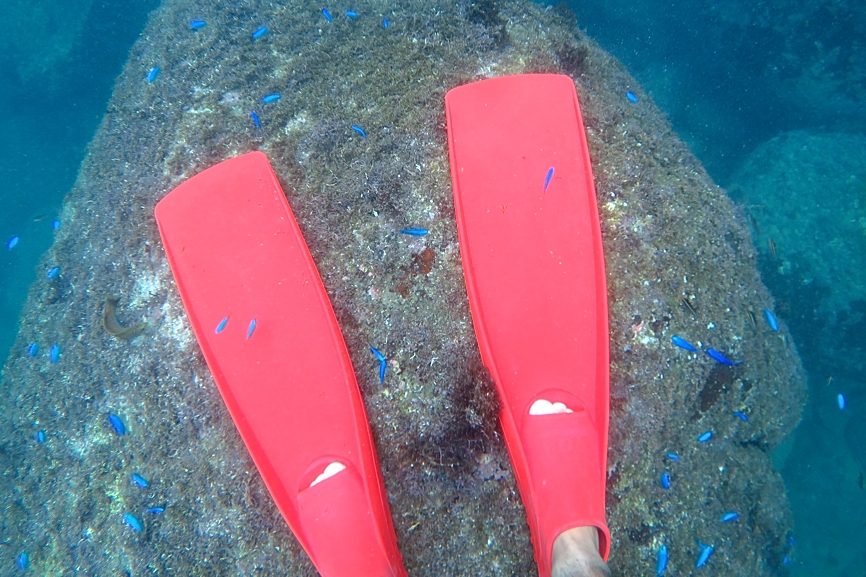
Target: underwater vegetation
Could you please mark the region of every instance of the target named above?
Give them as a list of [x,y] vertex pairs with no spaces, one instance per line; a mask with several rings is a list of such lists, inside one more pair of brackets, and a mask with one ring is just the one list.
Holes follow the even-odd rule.
[[[183,575],[316,574],[269,497],[211,379],[187,321],[158,238],[152,207],[174,186],[216,162],[254,149],[266,152],[279,176],[335,309],[364,396],[402,555],[411,575],[534,575],[535,569],[524,513],[496,421],[497,399],[476,347],[460,264],[448,168],[443,97],[451,87],[495,75],[540,72],[566,73],[575,81],[586,123],[601,216],[608,276],[611,342],[611,417],[608,500],[615,574],[686,573],[700,563],[717,575],[776,575],[790,551],[791,518],[781,480],[768,455],[796,425],[804,399],[802,368],[780,312],[778,332],[752,321],[749,311],[778,310],[756,272],[757,256],[747,224],[625,69],[579,30],[570,12],[521,1],[361,3],[350,10],[244,2],[165,0],[134,48],[63,212],[63,226],[42,264],[62,263],[63,274],[33,284],[21,321],[21,331],[4,369],[0,400],[3,533],[15,552],[28,551],[30,567],[51,575],[72,566],[99,575],[142,571]],[[115,294],[150,323],[137,338],[114,338],[127,329],[115,319],[118,302],[100,299]],[[28,354],[30,344],[51,342],[63,348],[62,363]],[[556,186],[553,167],[537,186]],[[265,21],[269,32],[256,40],[249,35]],[[215,331],[239,321],[228,312]],[[731,510],[741,513],[736,523],[719,521]],[[47,443],[33,442],[39,430],[49,431]],[[152,83],[146,77],[156,65],[162,70]]]

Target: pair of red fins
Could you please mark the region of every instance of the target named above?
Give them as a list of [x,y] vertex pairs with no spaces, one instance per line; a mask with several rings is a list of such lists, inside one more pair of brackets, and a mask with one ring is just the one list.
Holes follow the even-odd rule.
[[[604,507],[608,426],[608,341],[606,284],[598,214],[586,138],[573,80],[562,75],[520,75],[480,81],[452,89],[445,98],[452,179],[462,260],[474,325],[484,364],[490,370],[502,401],[501,424],[529,524],[540,576],[549,577],[553,542],[560,533],[575,526],[597,526],[602,557],[607,558],[610,542]],[[155,212],[165,250],[192,327],[222,397],[279,510],[320,573],[326,577],[380,577],[405,575],[364,405],[344,341],[323,284],[273,169],[263,153],[253,152],[223,162],[187,180],[158,203]]]

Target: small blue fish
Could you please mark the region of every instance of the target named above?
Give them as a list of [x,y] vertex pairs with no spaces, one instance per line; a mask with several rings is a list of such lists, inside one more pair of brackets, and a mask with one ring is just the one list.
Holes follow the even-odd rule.
[[250,322],[247,333],[247,340],[249,340],[253,334],[256,328],[257,324],[257,323],[256,319],[252,319]]
[[739,516],[736,512],[728,512],[721,516],[720,521],[723,522],[728,522],[737,520]]
[[356,125],[352,125],[351,128],[360,135],[361,135],[363,139],[367,139],[367,135],[365,131],[360,127]]
[[332,22],[334,20],[333,19],[330,12],[325,8],[322,8],[322,13],[328,22]]
[[13,236],[7,241],[6,245],[8,250],[11,250],[16,247],[20,240],[18,236]]
[[389,27],[389,23],[387,19],[388,18],[383,18],[383,27],[387,29]]
[[52,223],[52,229],[55,230],[59,229],[61,225],[61,221],[59,220],[53,220]]
[[348,18],[353,19],[357,17],[358,15],[356,11],[352,10],[346,10],[345,14]]
[[57,363],[60,358],[60,346],[56,344],[51,347],[50,353],[50,359],[51,363]]
[[46,438],[46,434],[44,430],[41,430],[37,432],[36,437],[37,442],[41,444],[45,442]]
[[714,551],[714,547],[710,545],[706,545],[698,541],[698,545],[700,546],[702,550],[696,562],[695,567],[698,568],[702,567],[707,564],[709,558]]
[[218,334],[222,332],[225,328],[229,320],[228,316],[223,319],[220,322],[215,329],[215,334]]
[[626,96],[629,101],[633,103],[637,103],[638,102],[638,98],[635,94],[630,91],[628,91],[627,93],[626,91]]
[[266,35],[269,29],[265,26],[263,26],[255,30],[252,34],[252,38],[253,40],[257,40],[261,38],[265,35]]
[[155,66],[150,69],[146,76],[147,83],[153,83],[157,78],[161,70],[159,66]]
[[122,436],[126,434],[126,428],[122,420],[118,415],[114,414],[109,414],[108,419],[110,423],[118,435]]
[[265,103],[272,103],[277,101],[281,99],[281,94],[277,93],[273,93],[267,95],[262,98],[262,102]]
[[133,473],[131,476],[132,481],[140,488],[146,488],[149,484],[147,480],[138,473]]
[[772,312],[768,309],[764,309],[765,318],[769,326],[772,330],[777,332],[779,329],[778,322],[776,318]]
[[667,454],[666,452],[666,457],[674,461],[679,462],[680,459],[679,458],[675,453],[669,452]]
[[54,267],[48,271],[47,276],[48,279],[53,279],[57,277],[59,275],[60,269],[59,267]]
[[30,358],[37,356],[39,349],[39,347],[37,343],[33,343],[29,345],[28,350],[28,354]]
[[732,415],[740,419],[744,422],[748,422],[748,416],[742,412],[740,411],[734,411]]
[[30,560],[28,552],[23,552],[17,557],[16,564],[20,570],[27,570],[29,567]]
[[666,545],[662,544],[658,550],[656,571],[657,577],[662,577],[665,571],[667,565],[668,559],[668,550]]
[[686,350],[690,352],[696,352],[699,350],[684,339],[674,334],[671,338],[672,343],[678,347]]
[[148,513],[153,514],[159,514],[164,512],[166,508],[160,507],[151,507],[146,510]]
[[668,473],[664,471],[661,475],[660,479],[660,483],[663,489],[668,490],[670,487],[670,477]]
[[143,525],[141,521],[131,513],[127,513],[123,515],[123,519],[135,532],[139,533],[143,531]]
[[545,179],[543,190],[546,193],[555,170],[552,166],[547,172]]
[[713,435],[714,434],[710,431],[706,431],[697,438],[697,441],[702,443],[707,441],[711,439]]
[[837,405],[840,410],[844,410],[846,406],[846,400],[843,394],[839,393],[837,396]]
[[380,384],[384,384],[384,379],[387,366],[387,360],[385,356],[378,350],[374,347],[370,346],[371,351],[379,362],[379,374]]
[[261,129],[262,127],[260,120],[258,116],[255,111],[251,111],[250,116],[253,122],[256,129]]
[[406,229],[400,229],[400,233],[412,236],[423,236],[428,234],[430,232],[426,229],[422,228],[408,228]]
[[733,361],[729,359],[722,353],[712,348],[708,348],[706,352],[709,356],[718,362],[725,365],[732,366],[743,364],[743,361]]
[[203,28],[207,25],[206,21],[197,19],[196,19],[189,21],[189,27],[194,30],[198,30]]

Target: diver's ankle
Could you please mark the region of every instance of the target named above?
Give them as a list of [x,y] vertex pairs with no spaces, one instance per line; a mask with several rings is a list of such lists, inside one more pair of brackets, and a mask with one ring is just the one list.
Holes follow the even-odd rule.
[[551,560],[552,572],[552,577],[610,577],[610,572],[599,552],[599,544],[598,529],[593,526],[583,526],[570,529],[565,531],[558,536],[554,542]]

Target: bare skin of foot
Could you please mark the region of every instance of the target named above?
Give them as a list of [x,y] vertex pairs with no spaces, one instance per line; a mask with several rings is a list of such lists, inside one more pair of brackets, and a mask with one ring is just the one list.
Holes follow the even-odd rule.
[[599,550],[598,529],[593,526],[584,526],[570,529],[563,532],[554,541],[551,560],[552,568],[552,577],[611,577],[610,570],[600,556]]

